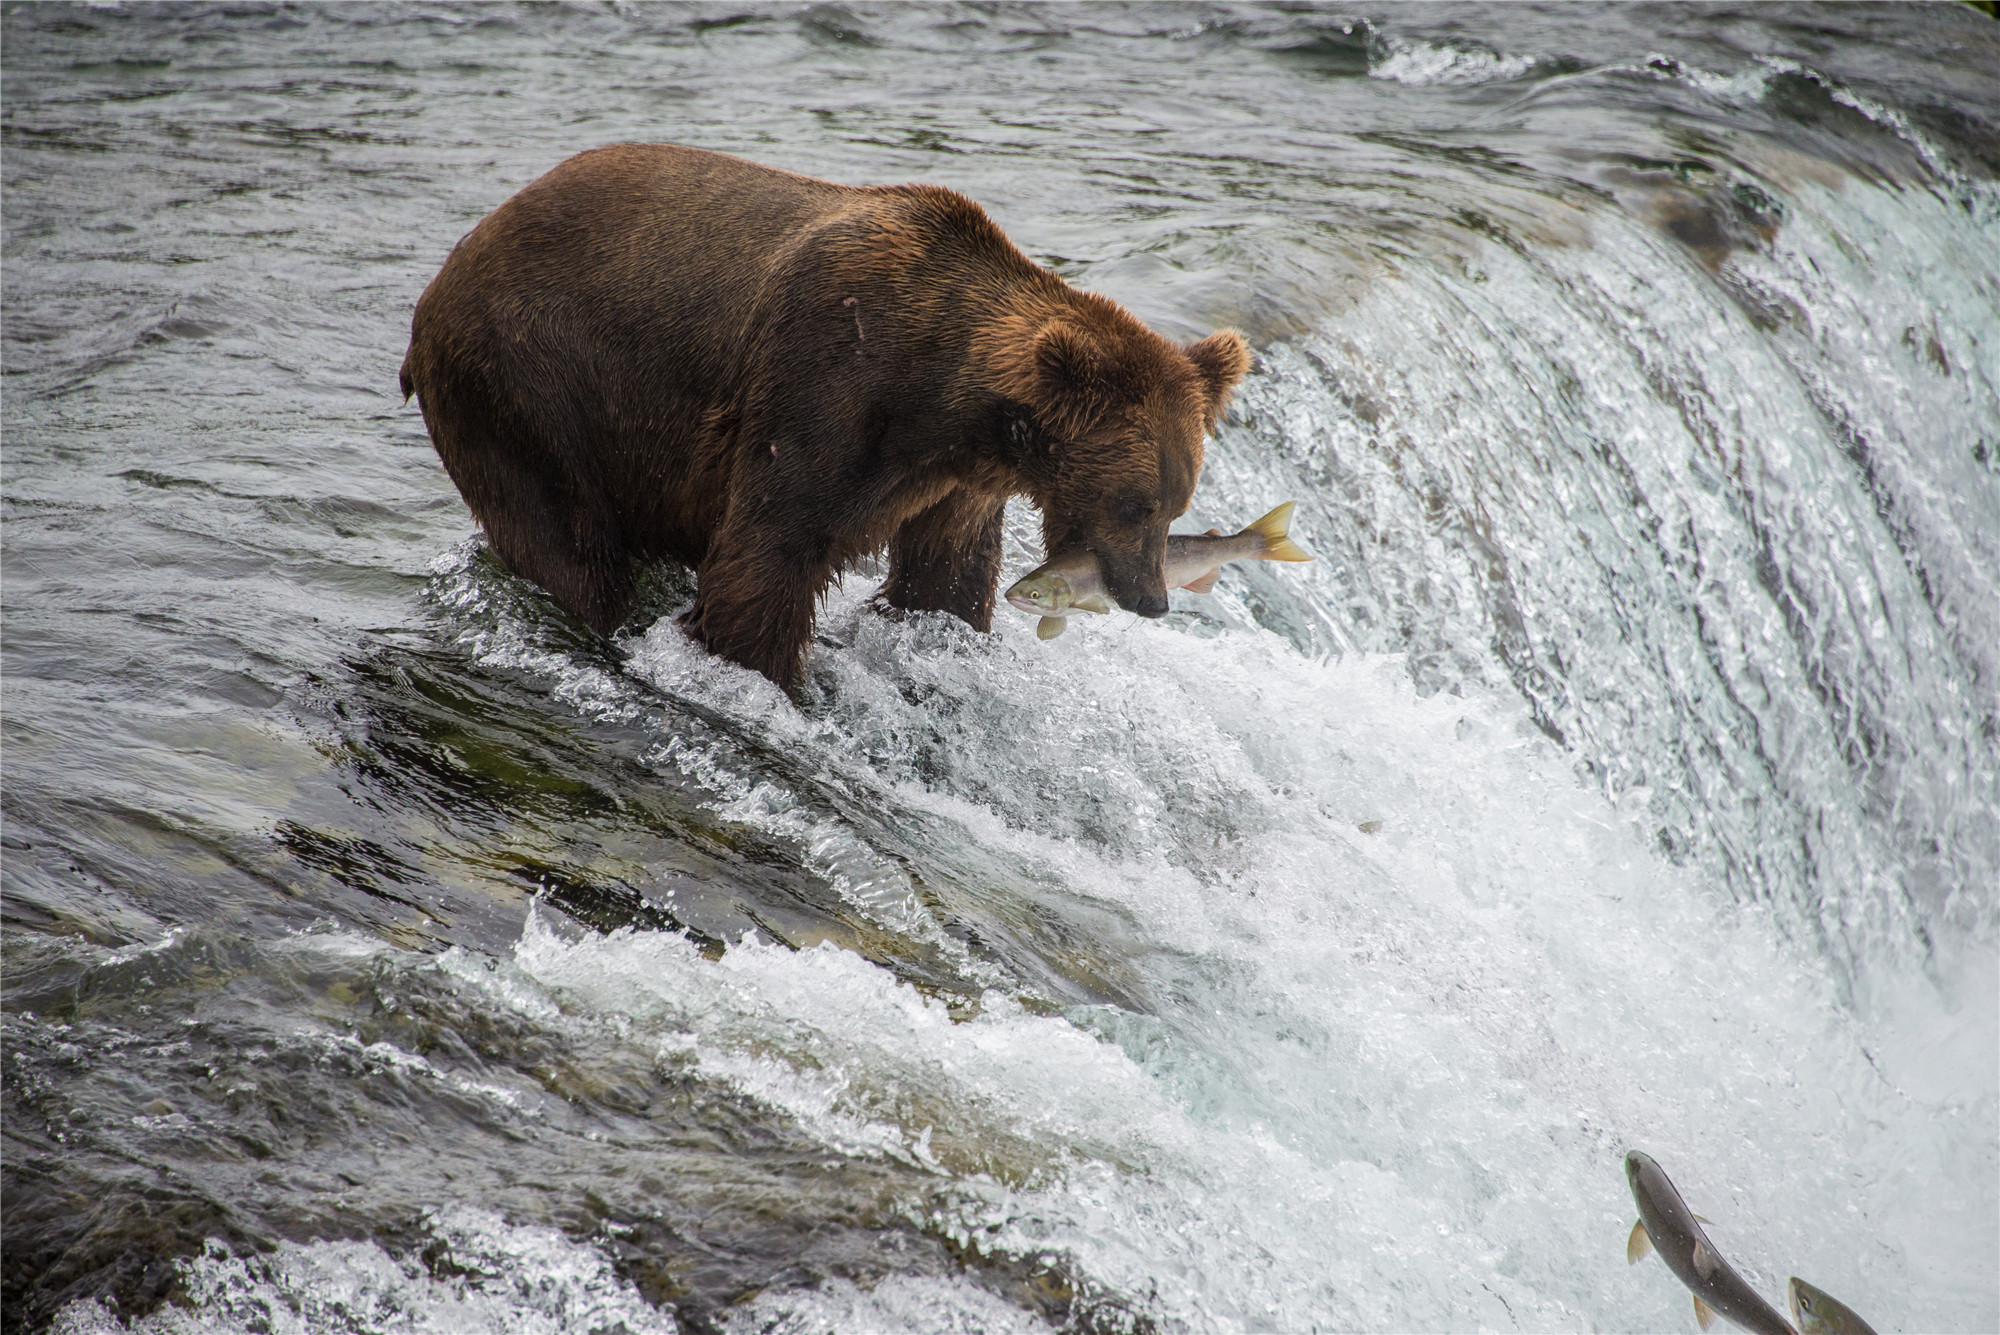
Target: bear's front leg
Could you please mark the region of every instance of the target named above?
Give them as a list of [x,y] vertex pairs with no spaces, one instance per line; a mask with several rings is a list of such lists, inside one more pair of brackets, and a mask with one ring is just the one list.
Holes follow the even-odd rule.
[[1002,550],[1002,528],[1005,500],[958,488],[901,524],[889,543],[889,574],[879,594],[890,606],[908,610],[940,610],[952,613],[982,632],[990,630]]
[[757,671],[787,689],[797,681],[813,631],[819,598],[834,577],[826,546],[773,525],[742,524],[731,520],[719,531],[697,573],[697,599],[685,622],[689,632],[711,652]]

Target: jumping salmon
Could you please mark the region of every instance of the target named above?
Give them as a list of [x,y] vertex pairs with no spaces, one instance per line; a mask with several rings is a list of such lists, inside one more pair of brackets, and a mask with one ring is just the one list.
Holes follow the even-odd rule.
[[[1285,502],[1235,535],[1222,535],[1218,529],[1199,535],[1168,535],[1164,577],[1167,586],[1204,594],[1214,587],[1222,565],[1241,560],[1309,561],[1313,558],[1288,538],[1288,526],[1295,502]],[[1040,615],[1037,636],[1045,641],[1063,633],[1069,612],[1109,613],[1112,609],[1097,562],[1091,552],[1078,550],[1053,558],[1009,587],[1005,599],[1019,610]]]
[[1704,1332],[1711,1328],[1718,1313],[1751,1335],[1798,1335],[1790,1323],[1729,1266],[1709,1241],[1694,1214],[1656,1162],[1643,1152],[1633,1151],[1626,1156],[1627,1177],[1641,1217],[1628,1238],[1627,1259],[1634,1264],[1655,1247],[1670,1270],[1692,1293],[1697,1320]]

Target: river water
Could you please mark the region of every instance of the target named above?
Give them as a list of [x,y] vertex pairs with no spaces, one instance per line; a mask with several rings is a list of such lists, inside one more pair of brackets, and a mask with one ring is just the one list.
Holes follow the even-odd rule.
[[[4,16],[5,1327],[80,1331],[803,1331],[1692,1330],[1685,1291],[1656,1263],[1627,1269],[1625,1149],[1654,1153],[1767,1296],[1800,1273],[1889,1331],[2000,1328],[2000,26],[1967,7],[787,7],[7,7]],[[830,597],[797,700],[694,649],[672,625],[690,577],[659,570],[625,633],[598,642],[492,560],[396,383],[413,303],[458,236],[513,191],[580,148],[630,139],[682,141],[845,182],[936,181],[978,198],[1028,253],[1178,338],[1237,325],[1259,361],[1214,441],[1187,528],[1234,527],[1289,498],[1312,566],[1237,568],[1161,622],[1088,617],[1052,643],[1004,609],[994,633],[871,612],[866,568]],[[1013,509],[1008,569],[1035,562],[1033,512]]]

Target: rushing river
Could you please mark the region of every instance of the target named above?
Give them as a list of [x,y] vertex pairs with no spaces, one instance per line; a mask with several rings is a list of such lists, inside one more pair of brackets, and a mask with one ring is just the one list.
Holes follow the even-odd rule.
[[[673,1331],[1693,1330],[1686,1292],[1656,1261],[1627,1269],[1625,1149],[1654,1153],[1767,1296],[1800,1273],[1891,1332],[2000,1329],[2000,25],[1968,7],[787,7],[9,6],[4,15],[4,1324],[9,1331]],[[993,632],[872,612],[867,568],[830,597],[797,699],[692,647],[672,622],[691,577],[661,569],[620,637],[597,641],[491,558],[396,382],[414,302],[459,235],[569,153],[617,140],[676,140],[850,183],[929,180],[974,196],[1028,253],[1177,338],[1237,325],[1259,360],[1215,439],[1186,529],[1234,528],[1288,498],[1314,565],[1239,567],[1166,618],[1086,617],[1052,643],[1006,608]],[[1034,512],[1015,506],[1008,569],[1036,561]]]

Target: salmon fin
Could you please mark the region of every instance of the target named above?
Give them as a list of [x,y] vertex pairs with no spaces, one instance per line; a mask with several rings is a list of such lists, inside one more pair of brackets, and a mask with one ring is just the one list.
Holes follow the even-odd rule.
[[1039,639],[1046,641],[1061,635],[1067,627],[1067,619],[1062,617],[1045,616],[1039,619],[1036,632]]
[[1635,1222],[1628,1238],[1626,1253],[1628,1264],[1636,1264],[1652,1251],[1652,1240],[1643,1220]]
[[1705,1332],[1712,1329],[1717,1319],[1717,1314],[1698,1296],[1691,1295],[1697,1321],[1701,1329]]
[[1286,502],[1246,527],[1244,534],[1255,534],[1264,541],[1265,547],[1258,559],[1297,562],[1310,561],[1315,559],[1288,538],[1288,529],[1295,502]]
[[1697,1241],[1692,1253],[1691,1262],[1697,1274],[1704,1280],[1708,1279],[1722,1266],[1721,1257],[1704,1241]]
[[1107,614],[1112,610],[1110,604],[1102,594],[1092,594],[1088,598],[1071,602],[1071,610],[1079,610],[1101,614]]
[[1179,587],[1188,591],[1199,594],[1205,594],[1211,592],[1217,584],[1220,573],[1220,566],[1206,574],[1192,581],[1186,583]]

